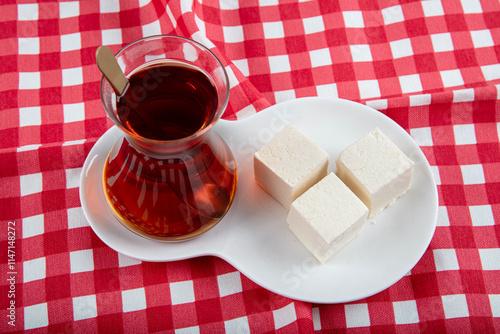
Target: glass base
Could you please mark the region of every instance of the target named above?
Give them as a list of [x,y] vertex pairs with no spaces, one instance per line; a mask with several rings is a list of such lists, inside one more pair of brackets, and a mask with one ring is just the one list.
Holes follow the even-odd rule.
[[128,229],[141,236],[158,241],[181,241],[193,238],[209,230],[219,222],[230,208],[236,192],[237,182],[237,172],[236,163],[230,149],[221,137],[209,131],[202,141],[198,142],[187,150],[183,150],[167,154],[159,158],[143,154],[132,146],[125,138],[115,143],[106,161],[103,174],[103,186],[108,204],[115,217]]

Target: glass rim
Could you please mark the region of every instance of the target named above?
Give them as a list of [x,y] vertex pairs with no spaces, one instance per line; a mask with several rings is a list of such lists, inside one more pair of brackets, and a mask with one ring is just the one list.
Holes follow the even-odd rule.
[[[230,89],[229,78],[226,69],[218,57],[207,47],[201,43],[186,37],[174,35],[162,34],[157,34],[141,38],[130,43],[121,48],[114,56],[116,58],[121,55],[124,51],[138,43],[150,40],[169,38],[182,40],[198,47],[204,51],[208,51],[209,53],[216,61],[219,64],[223,74],[226,88],[226,96],[221,106],[218,106],[212,120],[207,124],[192,134],[188,136],[176,139],[164,140],[153,139],[142,136],[131,131],[129,129],[122,125],[122,122],[118,120],[114,112],[109,110],[106,105],[103,92],[105,83],[111,86],[103,74],[100,83],[100,92],[101,102],[106,113],[112,120],[115,126],[116,126],[126,134],[134,138],[140,137],[140,140],[153,144],[182,143],[195,139],[202,135],[215,125],[225,111],[228,104],[230,93]],[[208,75],[205,71],[202,72]]]

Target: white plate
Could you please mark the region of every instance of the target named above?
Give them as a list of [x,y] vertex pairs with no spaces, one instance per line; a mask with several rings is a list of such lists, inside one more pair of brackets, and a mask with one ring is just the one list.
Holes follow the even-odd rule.
[[[243,120],[233,121],[220,120],[214,128],[230,145],[238,165],[239,181],[235,200],[230,210],[220,223],[206,233],[194,239],[179,243],[165,243],[148,240],[131,232],[121,225],[108,210],[101,184],[102,171],[106,157],[112,146],[122,135],[115,126],[106,132],[93,147],[83,167],[80,188],[80,196],[84,212],[92,228],[99,238],[117,252],[145,261],[170,261],[206,255],[214,255],[227,261],[256,283],[269,290],[292,299],[318,303],[336,303],[353,301],[373,295],[391,286],[411,270],[425,252],[434,234],[438,203],[437,191],[430,167],[424,155],[406,131],[385,115],[366,106],[346,100],[321,98],[304,98],[281,103]],[[380,128],[393,142],[415,162],[412,184],[410,190],[392,205],[367,222],[362,233],[324,264],[320,265],[288,229],[286,221],[287,210],[255,184],[252,159],[254,153],[287,124],[293,124],[330,154],[330,170],[334,169],[336,156],[346,147],[376,127]]]

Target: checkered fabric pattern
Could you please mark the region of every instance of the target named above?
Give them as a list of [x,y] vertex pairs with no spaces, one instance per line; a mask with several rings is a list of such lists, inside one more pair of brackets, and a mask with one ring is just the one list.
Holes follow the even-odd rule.
[[[360,0],[318,1],[284,0],[176,0],[26,1],[4,0],[0,6],[0,332],[112,333],[117,332],[219,333],[374,332],[491,333],[500,331],[500,5],[498,0],[457,0],[435,1]],[[100,73],[95,65],[95,48],[106,44],[115,51],[140,37],[162,33],[190,37],[210,47],[224,63],[231,81],[231,98],[225,119],[242,119],[282,101],[308,96],[339,97],[367,104],[390,117],[408,131],[424,152],[432,168],[438,188],[439,208],[436,232],[430,246],[416,266],[393,286],[371,297],[349,304],[319,305],[291,300],[261,288],[220,258],[204,257],[167,263],[145,263],[114,252],[95,236],[84,217],[78,195],[79,175],[86,156],[98,138],[112,125],[104,113],[99,94]],[[14,318],[10,303],[15,302]]]

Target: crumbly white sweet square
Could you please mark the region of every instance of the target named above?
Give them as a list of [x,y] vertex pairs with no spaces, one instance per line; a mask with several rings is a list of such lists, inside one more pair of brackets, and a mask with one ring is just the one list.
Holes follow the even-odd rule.
[[254,155],[254,170],[257,183],[284,206],[288,209],[292,202],[314,184],[320,180],[327,174],[328,162],[328,153],[310,139],[294,126],[289,125],[277,134]]
[[363,202],[370,209],[369,218],[374,216],[383,209],[393,203],[396,199],[404,194],[410,187],[414,162],[407,157],[388,137],[384,135],[380,129],[376,129],[364,136],[341,152],[338,157],[336,162],[337,168],[337,175]]
[[314,256],[321,262],[325,262],[361,232],[368,215],[368,209],[361,201],[334,173],[331,173],[313,186],[292,203],[287,219],[290,228],[295,235]]

